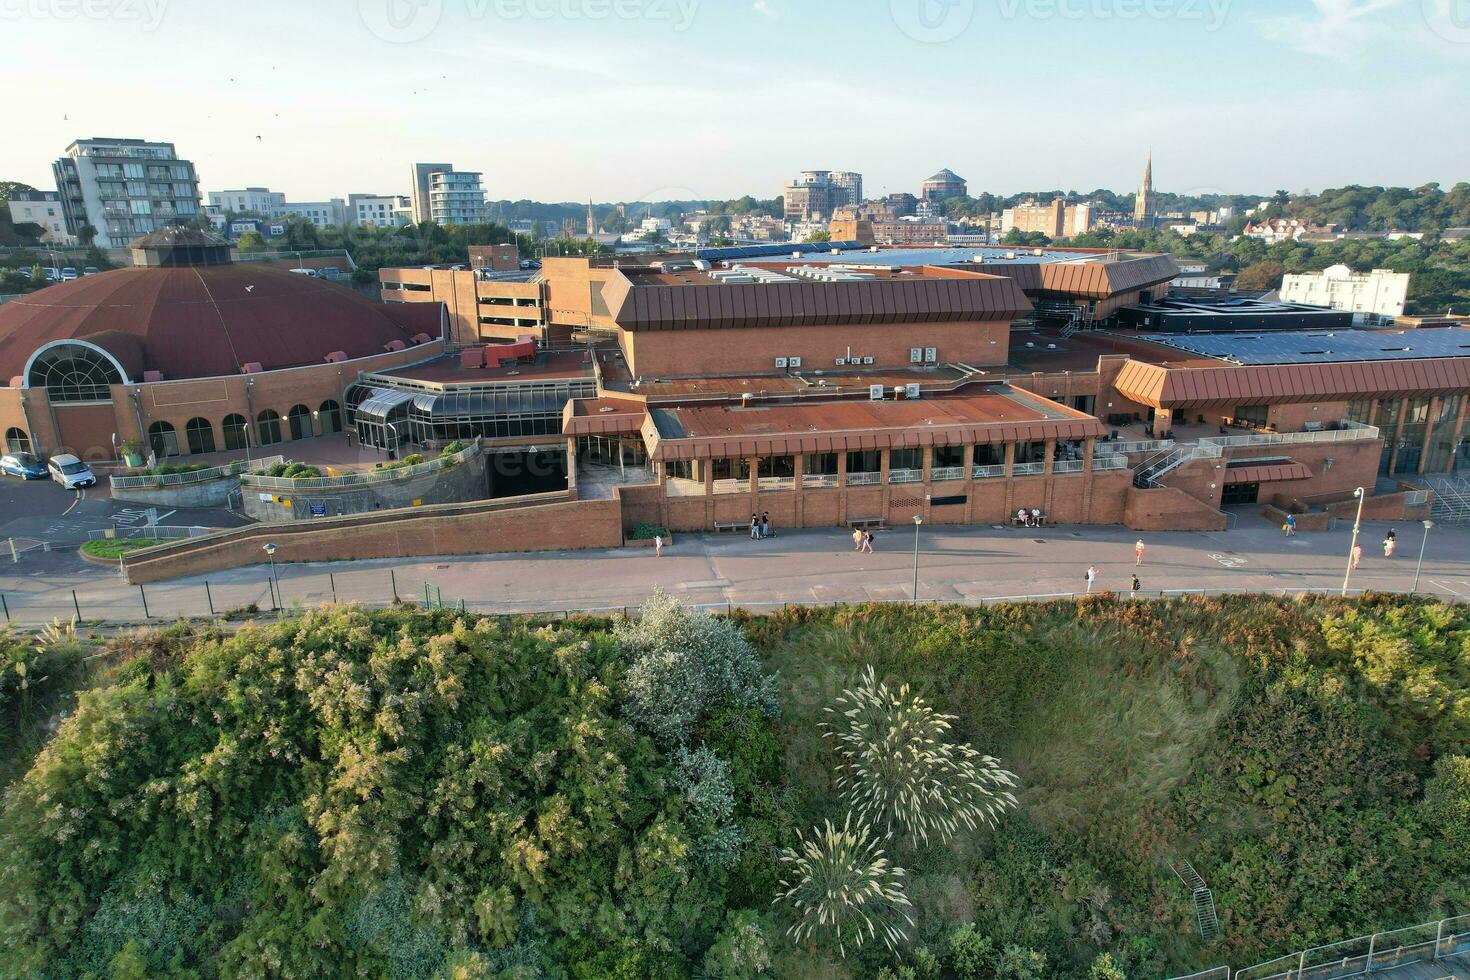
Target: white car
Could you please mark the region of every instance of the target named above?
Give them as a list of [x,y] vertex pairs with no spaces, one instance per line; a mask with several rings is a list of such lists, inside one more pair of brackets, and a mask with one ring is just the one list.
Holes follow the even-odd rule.
[[87,465],[73,454],[60,454],[49,459],[47,466],[51,479],[69,490],[97,485],[96,477]]

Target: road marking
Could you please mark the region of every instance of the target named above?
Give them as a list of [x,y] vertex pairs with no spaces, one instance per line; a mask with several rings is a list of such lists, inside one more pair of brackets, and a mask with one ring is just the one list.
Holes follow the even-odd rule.
[[155,525],[161,522],[165,518],[172,515],[172,514],[176,513],[176,510],[171,510],[167,512],[158,516],[154,521]]
[[1467,595],[1452,588],[1437,580],[1429,580],[1431,584],[1435,585],[1456,596],[1462,598],[1467,598]]
[[61,516],[65,517],[68,514],[80,504],[85,497],[85,488],[76,488],[76,496],[74,500],[63,513]]
[[1234,555],[1228,555],[1216,553],[1212,553],[1207,556],[1222,566],[1228,568],[1238,568],[1248,564],[1248,559]]

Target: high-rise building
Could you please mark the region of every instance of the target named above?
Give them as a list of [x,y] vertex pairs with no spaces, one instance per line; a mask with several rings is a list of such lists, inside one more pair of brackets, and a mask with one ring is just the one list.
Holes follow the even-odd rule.
[[410,199],[403,195],[383,195],[367,193],[349,193],[347,200],[347,221],[351,224],[370,227],[391,227],[406,224],[409,219]]
[[963,197],[967,195],[967,184],[965,180],[947,168],[923,180],[921,187],[921,199],[925,201],[939,201],[955,197]]
[[96,229],[95,244],[103,248],[122,247],[135,238],[155,230],[192,223],[200,212],[198,177],[192,162],[178,158],[173,144],[133,139],[94,138],[74,141],[52,166],[68,231],[76,236],[85,225]]
[[843,192],[840,200],[835,201],[838,206],[845,204],[855,207],[862,204],[863,200],[862,187],[862,175],[856,172],[846,171],[831,171],[829,178],[830,183],[836,188]]
[[830,218],[838,208],[862,204],[862,174],[848,171],[805,170],[795,179],[786,183],[784,190],[784,216],[788,221],[801,222],[821,221]]
[[489,220],[485,193],[481,185],[481,173],[446,170],[429,174],[429,220],[441,225],[475,224],[484,223]]
[[411,190],[411,206],[414,223],[420,223],[430,220],[430,178],[433,173],[453,171],[453,165],[449,163],[414,163],[412,167]]
[[1142,183],[1135,200],[1134,211],[1134,224],[1140,228],[1153,227],[1155,215],[1155,204],[1153,196],[1153,188],[1151,168],[1151,151],[1147,158]]
[[917,210],[918,200],[913,194],[905,192],[889,193],[886,198],[887,207],[894,217],[905,217],[914,215]]
[[1064,197],[1058,196],[1049,203],[1044,205],[1032,200],[1005,210],[1002,215],[1001,234],[1016,230],[1028,233],[1039,232],[1052,239],[1067,238],[1086,233],[1092,229],[1095,219],[1094,207],[1088,203],[1068,203]]

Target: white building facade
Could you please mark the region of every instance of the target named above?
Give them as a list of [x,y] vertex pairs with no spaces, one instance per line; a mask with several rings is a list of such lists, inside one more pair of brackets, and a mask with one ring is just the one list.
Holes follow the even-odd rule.
[[68,233],[78,236],[85,225],[96,229],[95,244],[102,248],[123,247],[136,238],[156,230],[192,223],[201,211],[197,172],[190,161],[179,159],[173,144],[132,139],[94,138],[74,141],[52,166]]
[[14,191],[9,199],[8,206],[12,224],[32,223],[42,228],[42,241],[56,245],[70,245],[75,243],[75,237],[68,233],[59,194],[51,191]]
[[1411,274],[1376,268],[1367,274],[1355,273],[1346,265],[1336,265],[1317,273],[1285,275],[1279,293],[1281,301],[1329,307],[1339,310],[1352,312],[1356,321],[1361,322],[1379,318],[1393,318],[1404,314]]

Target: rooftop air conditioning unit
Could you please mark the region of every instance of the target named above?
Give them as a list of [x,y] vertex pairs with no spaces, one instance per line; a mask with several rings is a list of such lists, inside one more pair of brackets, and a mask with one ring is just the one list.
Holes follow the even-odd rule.
[[775,368],[783,369],[788,366],[788,359],[785,357],[775,357]]
[[795,369],[796,368],[800,368],[802,363],[802,358],[798,356],[787,357],[788,367]]
[[835,365],[839,367],[843,367],[847,365],[847,357],[836,357],[835,360]]
[[865,365],[872,365],[874,362],[874,358],[870,356],[866,356],[862,358],[862,363]]
[[905,389],[906,397],[910,399],[919,399],[921,396],[921,386],[917,383],[908,383]]
[[870,400],[882,400],[885,392],[885,388],[882,384],[869,385]]
[[933,363],[937,362],[938,358],[937,348],[929,347],[925,349],[925,359],[926,363]]
[[923,357],[923,348],[910,348],[910,359],[911,363],[922,363]]

